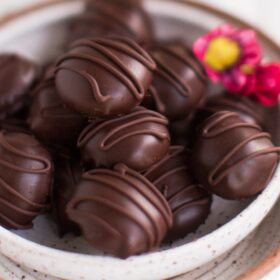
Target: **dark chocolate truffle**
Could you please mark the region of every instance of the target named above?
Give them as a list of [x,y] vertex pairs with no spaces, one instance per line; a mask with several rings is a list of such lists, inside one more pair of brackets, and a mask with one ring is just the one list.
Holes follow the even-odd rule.
[[56,158],[55,163],[54,183],[52,195],[52,206],[56,222],[57,222],[59,233],[62,236],[69,232],[79,233],[76,225],[68,219],[66,212],[66,208],[67,204],[72,196],[77,185],[80,179],[82,172],[82,168],[77,157],[69,153],[60,152],[58,157]]
[[8,228],[17,229],[23,229],[32,227],[32,220],[42,212],[46,207],[45,203],[49,194],[52,182],[52,165],[50,155],[33,136],[23,133],[3,132],[0,133],[0,224]]
[[146,91],[150,87],[155,66],[154,62],[146,52],[138,45],[134,42],[127,39],[96,39],[82,39],[75,43],[70,51],[65,55],[61,57],[57,64],[56,73],[56,84],[58,92],[62,100],[70,107],[79,112],[91,116],[109,116],[127,113],[142,101]]
[[131,168],[140,171],[148,168],[161,159],[166,155],[169,149],[170,139],[167,128],[168,122],[161,114],[139,107],[130,113],[126,115],[99,123],[98,125],[92,124],[85,128],[78,139],[78,146],[81,152],[81,156],[86,165],[92,167],[111,167],[115,164],[120,162],[125,164]]
[[72,41],[86,37],[103,37],[116,36],[128,38],[134,40],[140,44],[145,44],[151,41],[153,34],[153,28],[150,20],[143,8],[142,1],[109,0],[97,0],[93,1],[89,1],[85,13],[73,20],[70,26],[70,36],[69,40]]
[[203,123],[200,128],[192,152],[192,167],[197,180],[207,189],[224,198],[231,199],[243,199],[257,194],[263,190],[269,182],[277,166],[280,148],[273,147],[269,133],[264,133],[259,126],[245,122],[238,114],[226,111],[222,111],[214,114]]
[[247,122],[257,124],[264,128],[265,122],[266,117],[264,107],[256,103],[247,97],[228,93],[223,94],[223,95],[211,98],[208,100],[203,108],[205,110],[212,114],[219,111],[229,111],[237,113]]
[[174,120],[185,119],[199,104],[206,86],[206,77],[203,69],[188,47],[182,43],[172,43],[153,47],[150,52],[156,63],[157,67],[150,92],[153,97],[156,109],[170,120]]
[[173,225],[171,229],[168,233],[165,239],[167,241],[173,241],[184,236],[189,233],[193,232],[205,221],[209,214],[212,200],[211,195],[206,191],[195,181],[190,172],[190,169],[187,163],[187,156],[183,146],[172,146],[168,155],[149,169],[143,174],[146,178],[150,180],[165,197],[170,205],[173,215]]
[[0,59],[0,119],[4,118],[8,115],[10,115],[20,110],[25,103],[25,99],[28,92],[36,80],[38,76],[38,67],[32,62],[26,59],[14,54],[1,54]]
[[80,182],[77,187],[75,192],[67,207],[67,213],[70,219],[79,225],[84,236],[91,245],[107,253],[123,258],[136,254],[149,251],[159,246],[166,233],[172,225],[172,216],[171,211],[167,202],[161,193],[143,176],[119,163],[113,170],[99,169],[94,170],[84,173]]
[[53,79],[48,79],[41,84],[34,95],[34,97],[28,121],[31,129],[37,137],[47,143],[63,144],[72,145],[76,145],[77,138],[87,123],[86,119],[78,113],[66,107],[61,101],[56,91]]

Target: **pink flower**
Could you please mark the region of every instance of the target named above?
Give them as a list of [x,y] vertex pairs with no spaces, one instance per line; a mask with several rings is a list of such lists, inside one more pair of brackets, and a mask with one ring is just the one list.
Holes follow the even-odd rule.
[[201,37],[194,43],[193,50],[195,54],[203,63],[210,79],[215,82],[222,82],[225,87],[231,92],[240,93],[244,95],[250,95],[254,91],[256,84],[255,76],[254,74],[262,58],[262,51],[257,39],[254,31],[246,29],[238,29],[231,26],[231,25],[226,24],[220,26],[212,31]]
[[259,102],[266,106],[270,106],[276,104],[277,104],[280,94],[280,63],[273,63],[269,64],[262,65],[257,69],[256,74],[256,89],[254,94],[254,98]]

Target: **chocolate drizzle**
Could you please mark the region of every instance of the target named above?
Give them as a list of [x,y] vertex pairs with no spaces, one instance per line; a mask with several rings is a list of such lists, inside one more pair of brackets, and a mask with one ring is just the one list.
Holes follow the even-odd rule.
[[34,93],[33,101],[28,120],[29,125],[31,129],[36,135],[37,137],[50,145],[63,144],[74,146],[77,138],[82,129],[86,126],[87,123],[85,118],[76,112],[70,109],[63,104],[57,93],[54,82],[54,79],[51,78],[43,81],[39,86]]
[[[42,155],[39,154],[40,148],[35,147],[34,152],[28,152],[14,145],[12,145],[10,141],[15,137],[20,139],[16,141],[26,141],[28,138],[32,146],[38,144],[38,143],[32,136],[20,133],[7,133],[2,131],[0,134],[0,201],[1,206],[0,222],[10,228],[23,229],[32,227],[31,221],[46,208],[46,204],[40,202],[45,202],[50,186],[50,181],[48,178],[52,170],[52,165],[46,153],[42,151]],[[36,186],[28,186],[33,183],[24,180],[33,177],[33,179],[41,177],[43,181]],[[14,174],[14,178],[9,178],[7,174]],[[7,142],[7,136],[11,140]],[[49,182],[45,187],[43,184]],[[23,159],[27,163],[22,163]],[[31,193],[31,187],[34,193]],[[41,187],[40,191],[36,189]],[[28,196],[25,192],[28,191]]]
[[[134,42],[128,39],[122,38],[109,39],[101,38],[96,38],[92,39],[82,39],[72,45],[70,52],[63,56],[58,60],[55,72],[57,74],[61,71],[67,71],[72,72],[84,78],[90,85],[92,93],[93,101],[97,103],[104,103],[105,109],[104,114],[110,114],[111,106],[105,106],[111,102],[114,102],[112,92],[104,93],[101,89],[98,80],[94,77],[99,75],[95,72],[91,71],[72,63],[72,66],[66,66],[67,61],[85,61],[89,66],[87,67],[99,67],[107,72],[109,77],[115,78],[129,90],[134,100],[135,104],[139,104],[143,100],[147,85],[136,75],[135,70],[137,70],[129,65],[124,59],[124,57],[129,57],[132,61],[136,61],[149,72],[153,72],[156,66],[148,54],[139,46]],[[62,98],[65,96],[62,93]]]
[[[91,167],[95,166],[100,167],[111,167],[117,163],[121,162],[136,170],[144,170],[159,160],[167,153],[170,142],[170,137],[167,128],[168,120],[160,114],[138,106],[136,109],[127,115],[112,119],[106,120],[98,124],[92,123],[82,131],[78,140],[78,146],[81,152],[82,158],[87,166]],[[124,149],[125,153],[120,152]]]
[[[271,142],[271,138],[268,133],[264,133],[258,125],[244,121],[235,113],[222,111],[214,114],[202,124],[200,135],[195,144],[193,156],[194,171],[202,183],[216,193],[226,198],[244,198],[255,194],[264,188],[269,181],[278,163],[278,155],[280,151],[280,147],[274,147]],[[250,182],[254,177],[255,170],[259,170],[255,176],[261,176],[260,180],[256,182]],[[207,162],[207,158],[211,155],[211,159]],[[209,154],[206,154],[206,148]]]
[[151,49],[151,54],[157,65],[157,69],[155,73],[155,77],[150,92],[154,99],[155,105],[158,111],[165,115],[170,119],[174,120],[183,119],[197,106],[202,96],[202,93],[205,88],[206,81],[206,77],[202,67],[193,55],[191,51],[184,44],[180,43],[170,43],[165,45],[157,46]]
[[[48,118],[50,119],[59,117],[68,118],[77,118],[79,115],[73,111],[68,109],[61,101],[58,97],[57,97],[54,103],[56,104],[51,104],[45,108],[43,108],[40,112],[40,116],[44,118]],[[54,78],[50,78],[45,80],[37,87],[35,94],[34,92],[34,97],[35,99],[37,95],[39,95],[41,91],[44,91],[49,89],[55,91]]]
[[261,131],[261,128],[257,125],[244,122],[238,123],[232,123],[231,125],[225,126],[219,126],[219,124],[228,118],[235,117],[236,117],[237,113],[230,113],[232,112],[225,113],[225,111],[223,111],[215,114],[216,118],[211,122],[207,123],[209,124],[203,128],[202,135],[206,138],[211,138],[219,135],[230,130],[241,127],[253,128],[258,130]]
[[[216,185],[220,183],[230,172],[235,166],[243,163],[244,162],[259,156],[272,153],[280,153],[280,147],[269,147],[252,153],[243,157],[236,162],[229,164],[237,153],[239,153],[252,141],[265,138],[271,140],[271,136],[267,133],[262,132],[260,127],[256,125],[243,122],[238,123],[234,123],[225,127],[218,125],[227,119],[227,118],[236,117],[236,114],[228,112],[228,113],[221,112],[216,114],[216,118],[209,122],[204,128],[202,133],[203,137],[208,138],[212,138],[220,135],[233,129],[244,128],[252,128],[259,132],[247,138],[242,141],[237,145],[230,150],[221,160],[214,169],[214,170],[210,172],[208,180],[210,185]],[[227,166],[226,170],[223,166]]]
[[148,179],[160,190],[167,200],[171,208],[174,222],[173,227],[168,234],[166,240],[173,241],[178,238],[180,238],[193,231],[196,230],[199,225],[204,222],[210,211],[211,197],[205,190],[203,190],[199,184],[195,182],[190,173],[190,170],[187,164],[187,157],[185,149],[181,146],[172,146],[170,150],[169,154],[145,172],[142,174]]
[[183,96],[187,97],[191,94],[192,90],[189,85],[185,81],[185,80],[180,77],[178,73],[177,73],[172,69],[172,65],[170,65],[166,62],[167,58],[164,58],[158,54],[160,53],[177,59],[180,63],[184,64],[193,70],[196,74],[199,79],[204,83],[206,82],[206,76],[201,66],[195,59],[192,53],[185,47],[185,55],[178,53],[171,49],[167,46],[161,45],[163,46],[157,46],[156,50],[154,53],[153,57],[157,65],[157,72],[170,82],[178,91]]
[[4,149],[13,154],[17,156],[26,158],[32,160],[38,161],[40,163],[45,167],[41,168],[26,168],[15,165],[14,164],[4,160],[0,157],[0,164],[13,169],[17,171],[36,174],[45,174],[50,171],[51,167],[51,164],[49,160],[41,156],[34,155],[30,154],[27,153],[22,150],[20,150],[13,146],[8,143],[5,139],[5,135],[6,133],[2,131],[1,133],[0,131],[0,144]]
[[[81,182],[68,206],[67,211],[70,218],[78,224],[79,224],[86,237],[92,245],[102,249],[112,254],[124,257],[144,251],[149,251],[159,245],[167,230],[172,225],[172,218],[170,209],[164,198],[152,184],[142,176],[136,172],[128,168],[122,164],[117,164],[113,170],[98,169],[83,173]],[[117,239],[112,242],[119,242],[119,246],[108,247],[105,239],[113,237]],[[129,236],[134,230],[135,226],[140,229],[135,235],[133,239],[133,243],[129,243]],[[93,235],[87,237],[87,233],[96,231],[102,230],[103,234],[102,237]],[[108,220],[110,213],[114,213],[114,221]],[[95,210],[90,211],[90,205],[94,205]],[[90,240],[94,237],[101,240]],[[91,228],[92,221],[94,221],[94,227]],[[125,228],[121,227],[125,221]]]
[[[87,142],[103,129],[111,125],[115,127],[106,134],[100,143],[99,148],[104,151],[107,151],[112,148],[119,143],[130,137],[140,135],[150,135],[155,137],[161,140],[170,140],[169,135],[164,131],[149,129],[144,129],[142,130],[138,129],[138,126],[146,123],[152,122],[160,125],[167,126],[169,121],[161,115],[155,112],[143,109],[139,107],[130,114],[106,121],[95,127],[94,123],[88,126],[81,134],[78,140],[78,147],[82,147],[87,144]],[[117,137],[115,136],[121,133],[121,136]]]
[[[81,71],[65,67],[60,67],[55,70],[57,71],[62,70],[69,71],[81,76],[82,77],[90,84],[92,91],[92,97],[93,97],[95,102],[100,103],[104,103],[110,99],[112,97],[102,95],[97,82],[90,74],[85,71]],[[77,58],[80,59],[87,59],[90,61],[96,63],[97,61],[92,60],[94,59],[88,59],[90,56],[80,55],[72,55],[64,58],[66,59]],[[113,70],[107,68],[107,70],[111,70],[113,73]]]
[[229,111],[237,113],[246,121],[252,123],[258,124],[263,128],[265,125],[265,120],[266,116],[264,108],[247,97],[237,95],[225,92],[223,95],[214,97],[209,99],[206,104],[201,110],[206,110],[210,113],[214,113],[220,111]]

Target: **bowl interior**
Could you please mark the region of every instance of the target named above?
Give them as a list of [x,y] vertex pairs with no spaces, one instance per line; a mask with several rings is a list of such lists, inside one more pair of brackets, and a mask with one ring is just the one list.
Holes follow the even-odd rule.
[[[0,46],[0,51],[14,51],[35,60],[41,64],[48,63],[58,56],[63,50],[67,32],[67,19],[56,23],[41,27],[39,27],[31,32],[26,32],[10,40],[4,45]],[[90,248],[82,238],[76,237],[70,234],[61,239],[58,236],[56,227],[50,216],[40,216],[34,222],[34,226],[31,230],[13,231],[15,233],[27,239],[50,247],[55,248],[82,253],[98,254],[94,249]],[[177,246],[197,239],[211,232],[226,223],[247,207],[251,200],[243,201],[226,201],[218,197],[214,197],[211,214],[204,225],[201,226],[194,234],[190,234],[183,239],[177,241],[171,246]],[[155,26],[157,38],[164,40],[170,40],[180,38],[184,40],[190,45],[196,37],[205,32],[205,28],[185,20],[175,18],[169,15],[156,14],[153,18]]]

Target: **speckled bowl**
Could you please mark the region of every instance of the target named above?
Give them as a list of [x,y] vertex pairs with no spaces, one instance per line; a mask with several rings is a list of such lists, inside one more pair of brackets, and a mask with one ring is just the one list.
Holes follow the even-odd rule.
[[[187,236],[168,247],[162,247],[159,251],[130,258],[126,260],[121,260],[104,255],[91,249],[82,239],[69,235],[62,239],[57,238],[55,226],[49,216],[42,216],[35,220],[34,229],[26,231],[8,231],[0,227],[0,250],[4,255],[25,266],[59,278],[74,279],[159,279],[173,277],[188,272],[220,256],[231,249],[252,232],[268,213],[278,199],[280,192],[279,183],[280,166],[266,190],[253,200],[229,202],[215,197],[211,214],[204,225],[199,228],[196,233]],[[16,15],[3,23],[0,29],[0,51],[15,51],[43,63],[55,57],[60,50],[65,38],[65,20],[78,13],[83,9],[83,3],[79,1],[61,1],[52,1]],[[155,0],[146,0],[147,9],[154,19],[158,38],[182,37],[190,43],[207,28],[211,28],[224,21],[232,22],[237,25],[246,25],[238,20],[217,11],[192,2],[175,0],[171,1]],[[264,35],[260,33],[259,36],[263,43],[267,57],[279,57],[279,48]],[[188,28],[188,36],[185,35]]]

